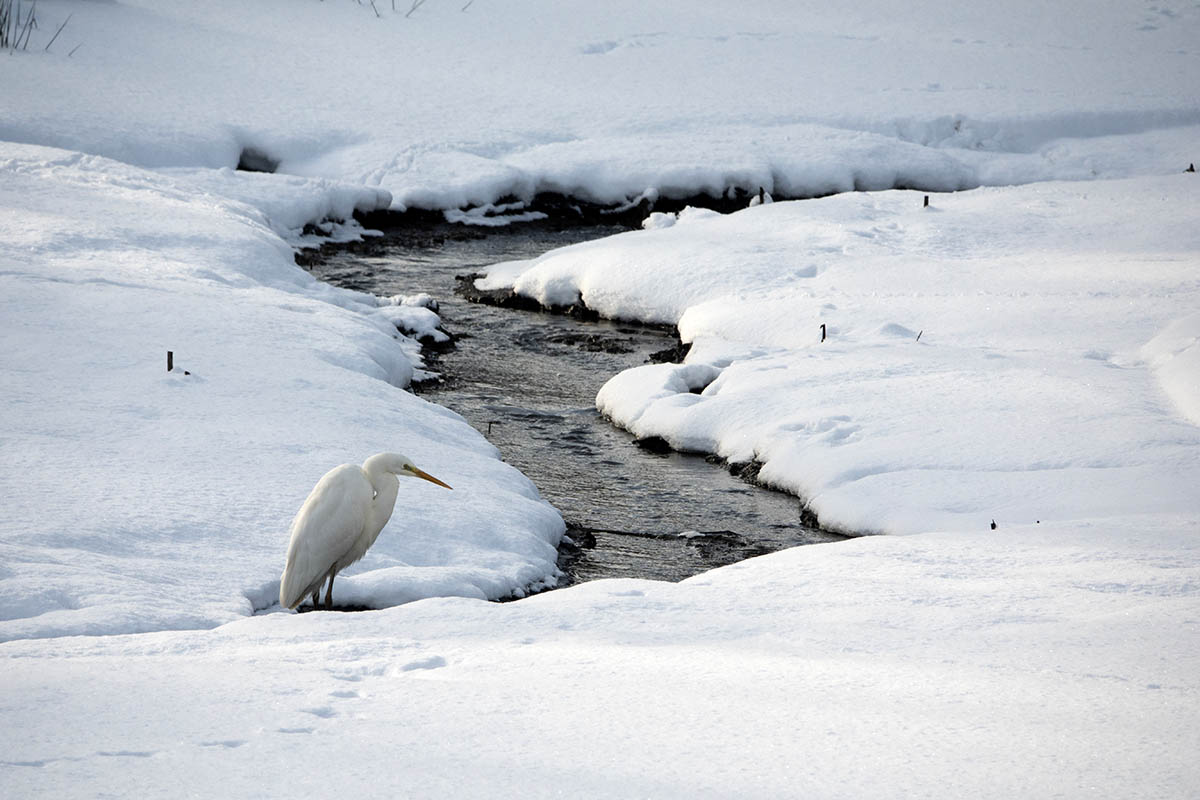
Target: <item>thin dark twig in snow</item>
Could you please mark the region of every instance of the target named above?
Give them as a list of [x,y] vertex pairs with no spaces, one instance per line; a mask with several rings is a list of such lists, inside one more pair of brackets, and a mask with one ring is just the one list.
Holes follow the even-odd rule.
[[413,0],[412,6],[405,16],[407,18],[419,8],[426,0]]
[[377,18],[381,16],[375,4],[375,0],[370,0],[370,4]]
[[24,46],[20,45],[21,34],[18,35],[17,40],[13,46],[14,51],[19,45],[23,51],[27,48],[30,34],[32,30],[36,25],[35,13],[36,7],[36,0],[31,6],[22,33],[24,36]]
[[462,7],[461,11],[464,12],[473,4],[474,0],[468,0],[468,2]]
[[15,13],[13,10],[13,4],[10,0],[7,11],[9,19],[4,38],[4,43],[10,50],[10,54],[16,50],[23,28],[23,24],[21,18],[21,3],[18,1],[15,6]]
[[68,53],[68,58],[69,58],[81,47],[83,43],[82,42],[79,44]]
[[68,15],[44,49],[44,52],[48,52],[50,47],[58,37],[61,32],[66,26],[73,14],[68,14]]

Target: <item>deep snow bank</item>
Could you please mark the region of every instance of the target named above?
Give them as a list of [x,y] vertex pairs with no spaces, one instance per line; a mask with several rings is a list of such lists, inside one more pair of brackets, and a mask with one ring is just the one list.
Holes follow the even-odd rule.
[[1163,388],[1180,413],[1196,425],[1200,425],[1200,312],[1196,312],[1173,321],[1142,349],[1141,354],[1150,364],[1155,371]]
[[[96,157],[37,147],[0,144],[0,364],[5,458],[0,463],[1,638],[212,626],[273,603],[285,553],[289,520],[325,470],[385,450],[401,451],[455,487],[454,493],[405,486],[392,521],[354,576],[339,581],[340,601],[382,606],[437,593],[496,598],[552,577],[561,520],[523,476],[498,460],[494,448],[457,416],[401,390],[413,373],[416,345],[398,333],[393,323],[428,310],[379,305],[378,299],[321,284],[294,265],[292,249],[276,233],[305,222],[388,203],[378,190],[281,176],[222,173],[161,175]],[[166,350],[173,350],[178,371],[165,373]],[[229,197],[255,198],[258,208]]]
[[[758,0],[733,4],[677,0],[589,3],[524,0],[464,4],[431,0],[416,9],[346,2],[134,0],[116,3],[61,0],[39,4],[40,25],[28,51],[8,57],[0,140],[52,145],[148,167],[233,167],[246,146],[277,160],[282,172],[346,180],[389,190],[397,207],[451,208],[548,190],[615,203],[650,190],[679,197],[735,187],[792,196],[904,186],[946,190],[993,184],[1172,172],[1187,166],[1200,124],[1200,8],[1179,2],[1143,8],[1120,0],[1074,4],[1013,0],[985,5],[933,0],[911,7],[870,0],[843,7],[810,0]],[[49,53],[42,50],[69,13],[70,21]]]
[[681,214],[678,223],[557,250],[532,261],[500,264],[477,285],[491,290],[508,286],[549,306],[581,302],[605,316],[677,324],[684,341],[693,345],[684,366],[648,365],[615,377],[597,395],[599,409],[638,436],[660,436],[677,448],[764,463],[759,478],[804,497],[826,525],[858,531],[910,532],[1080,518],[1129,513],[1200,511],[1199,430],[1186,419],[1200,404],[1193,310],[1200,301],[1200,237],[1193,223],[1196,183],[1193,175],[1168,178],[1045,185],[938,196],[927,210],[919,193],[895,192],[766,205],[723,217],[707,211]]

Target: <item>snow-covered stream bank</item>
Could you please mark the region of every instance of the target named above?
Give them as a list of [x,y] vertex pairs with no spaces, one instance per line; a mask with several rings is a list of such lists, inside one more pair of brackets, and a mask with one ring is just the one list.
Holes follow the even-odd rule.
[[[400,335],[378,298],[323,285],[294,265],[293,248],[279,237],[313,217],[342,216],[387,202],[387,193],[320,181],[231,172],[164,176],[102,159],[43,148],[8,145],[0,167],[2,290],[5,456],[0,486],[5,501],[0,551],[4,600],[0,639],[212,627],[276,603],[289,522],[312,486],[329,467],[386,450],[403,452],[456,487],[444,497],[415,488],[354,575],[339,579],[340,599],[350,604],[382,606],[438,594],[501,598],[555,576],[556,549],[564,523],[525,477],[498,459],[495,449],[456,414],[403,391],[413,373],[418,345]],[[164,372],[166,350],[189,375]]]
[[435,297],[443,326],[456,338],[454,346],[437,345],[428,355],[440,379],[422,384],[421,396],[457,411],[499,448],[505,460],[526,474],[568,523],[570,539],[560,546],[560,565],[566,573],[560,583],[608,577],[634,577],[676,580],[734,561],[795,545],[843,538],[805,526],[802,501],[786,494],[759,488],[696,455],[648,451],[602,417],[595,408],[596,391],[615,374],[638,365],[678,342],[670,332],[657,328],[506,309],[468,301],[457,294],[458,276],[469,275],[499,261],[534,257],[554,248],[621,232],[616,226],[562,227],[561,223],[521,223],[499,229],[419,223],[400,217],[383,237],[371,237],[362,244],[329,248],[307,268],[320,279],[383,296],[420,290]]
[[638,437],[659,436],[678,449],[764,464],[759,478],[805,498],[825,526],[859,532],[909,533],[940,529],[983,529],[996,519],[1001,525],[1161,510],[1194,511],[1200,503],[1200,432],[1188,417],[1200,401],[1194,366],[1200,285],[1194,173],[1150,179],[1047,184],[936,195],[928,208],[916,192],[862,193],[755,207],[727,216],[696,209],[653,221],[655,227],[561,249],[532,260],[495,265],[477,284],[483,290],[510,288],[547,306],[580,303],[607,317],[677,325],[690,350],[683,365],[649,365],[620,374],[599,391],[598,408]]

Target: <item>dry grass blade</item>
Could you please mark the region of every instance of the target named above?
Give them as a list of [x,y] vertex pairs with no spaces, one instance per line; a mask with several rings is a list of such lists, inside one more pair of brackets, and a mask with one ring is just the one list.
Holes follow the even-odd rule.
[[68,14],[67,18],[62,23],[54,35],[44,48],[44,52],[48,52],[50,47],[58,37],[66,26],[73,14]]

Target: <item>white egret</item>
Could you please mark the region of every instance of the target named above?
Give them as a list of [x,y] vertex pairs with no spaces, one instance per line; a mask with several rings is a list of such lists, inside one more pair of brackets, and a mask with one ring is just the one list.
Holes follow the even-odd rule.
[[292,524],[286,563],[280,583],[280,604],[285,608],[295,608],[309,593],[317,607],[322,584],[328,579],[325,607],[332,608],[332,584],[337,573],[361,558],[372,545],[391,516],[399,488],[398,476],[417,477],[450,489],[449,485],[419,469],[405,456],[394,453],[379,453],[367,459],[363,465],[343,464],[331,470],[320,479],[298,512]]

